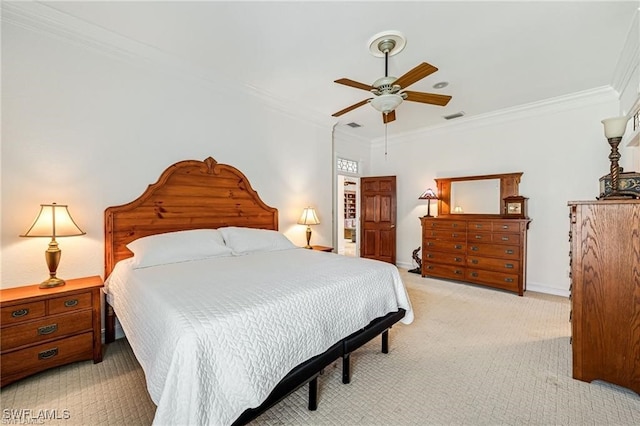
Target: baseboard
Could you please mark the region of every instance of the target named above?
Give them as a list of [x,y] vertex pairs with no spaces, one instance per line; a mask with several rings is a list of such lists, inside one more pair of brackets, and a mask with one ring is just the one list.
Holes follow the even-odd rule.
[[[116,318],[115,331],[115,338],[118,339],[125,337],[124,331],[123,331],[121,326],[117,319]],[[105,337],[106,331],[107,330],[103,329],[101,331],[101,335],[102,343],[106,342],[105,341]]]
[[569,290],[565,289],[560,289],[555,287],[551,287],[543,284],[531,282],[529,281],[527,284],[527,291],[530,291],[560,296],[569,298],[570,294]]

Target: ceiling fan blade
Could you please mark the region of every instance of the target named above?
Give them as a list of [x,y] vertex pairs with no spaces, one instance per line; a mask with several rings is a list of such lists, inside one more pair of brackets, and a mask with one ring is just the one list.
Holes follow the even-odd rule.
[[393,110],[386,114],[384,113],[382,114],[383,118],[383,123],[387,124],[388,123],[396,120],[396,117],[395,110]]
[[407,96],[404,100],[410,101],[431,104],[440,106],[444,106],[448,104],[452,97],[447,95],[410,91],[403,91]]
[[341,78],[341,79],[336,80],[333,82],[364,90],[369,91],[373,89],[373,87],[369,85],[345,78]]
[[369,98],[352,105],[344,109],[333,114],[332,115],[333,117],[337,117],[342,115],[365,104],[369,102],[372,98]]
[[402,88],[405,88],[425,77],[439,70],[434,66],[425,62],[423,62],[397,79],[394,83],[394,85],[398,85]]

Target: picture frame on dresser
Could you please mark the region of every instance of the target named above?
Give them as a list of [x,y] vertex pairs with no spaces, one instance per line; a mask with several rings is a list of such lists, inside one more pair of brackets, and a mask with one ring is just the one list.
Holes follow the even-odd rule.
[[[474,284],[512,292],[522,296],[526,290],[526,257],[527,233],[531,220],[528,216],[526,203],[528,199],[519,194],[519,185],[523,172],[512,173],[444,178],[436,178],[439,194],[437,217],[420,217],[422,230],[422,276]],[[455,209],[451,207],[461,204],[462,200],[452,200],[452,183],[469,181],[478,182],[487,181],[486,187],[491,193],[474,195],[485,200],[490,200],[490,213],[474,213],[474,208]],[[461,209],[466,213],[456,213]]]

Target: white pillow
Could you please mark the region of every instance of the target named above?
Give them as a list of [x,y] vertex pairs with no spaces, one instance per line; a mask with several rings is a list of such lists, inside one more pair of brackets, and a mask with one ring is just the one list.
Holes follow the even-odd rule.
[[225,227],[219,229],[227,246],[232,249],[234,254],[238,255],[261,251],[274,251],[297,248],[285,235],[277,231],[261,229],[237,227]]
[[171,263],[175,263],[214,257],[230,256],[233,254],[231,249],[225,245],[223,238],[219,231],[214,229],[198,229],[173,232],[153,235],[137,239],[125,246],[135,254],[131,265],[135,269]]

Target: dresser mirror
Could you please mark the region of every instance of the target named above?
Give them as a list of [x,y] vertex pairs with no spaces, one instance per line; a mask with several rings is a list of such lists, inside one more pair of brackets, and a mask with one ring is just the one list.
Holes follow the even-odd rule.
[[513,173],[443,178],[435,178],[438,189],[438,216],[456,214],[503,215],[504,198],[510,196],[518,196],[520,179],[523,172]]

